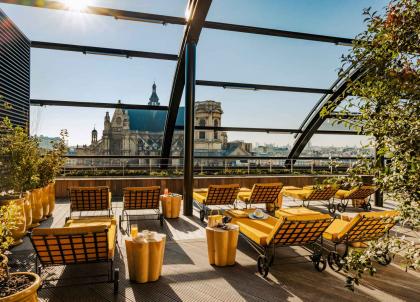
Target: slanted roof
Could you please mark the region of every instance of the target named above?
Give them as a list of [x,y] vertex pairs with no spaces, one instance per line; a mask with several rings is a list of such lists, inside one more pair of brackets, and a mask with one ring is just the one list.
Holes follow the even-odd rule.
[[[167,112],[158,110],[154,111],[148,110],[143,110],[129,109],[128,112],[129,120],[129,124],[130,130],[136,131],[140,131],[145,132],[145,131],[152,132],[163,132],[165,127]],[[184,107],[179,107],[176,123],[176,126],[184,126]]]

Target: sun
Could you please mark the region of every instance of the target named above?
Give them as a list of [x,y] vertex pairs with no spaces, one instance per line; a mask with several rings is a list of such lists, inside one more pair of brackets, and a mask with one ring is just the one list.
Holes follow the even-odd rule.
[[73,11],[79,11],[79,12],[83,11],[89,6],[90,2],[89,0],[65,0],[63,1],[67,8]]

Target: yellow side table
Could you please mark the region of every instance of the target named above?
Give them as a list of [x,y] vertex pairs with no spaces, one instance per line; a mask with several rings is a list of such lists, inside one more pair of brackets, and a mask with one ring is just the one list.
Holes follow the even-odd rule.
[[161,274],[163,262],[166,239],[166,235],[158,233],[155,239],[147,239],[142,242],[136,242],[131,238],[127,238],[125,241],[126,245],[127,259],[130,280],[137,283],[143,283],[157,281]]
[[211,265],[222,266],[234,265],[235,264],[237,244],[238,240],[239,231],[239,227],[233,224],[227,224],[228,228],[227,231],[221,228],[213,227],[206,227],[206,232],[208,252],[209,262]]
[[178,194],[170,194],[166,195],[161,195],[161,202],[162,206],[163,214],[165,218],[178,218],[180,213],[181,204],[182,198],[182,196]]

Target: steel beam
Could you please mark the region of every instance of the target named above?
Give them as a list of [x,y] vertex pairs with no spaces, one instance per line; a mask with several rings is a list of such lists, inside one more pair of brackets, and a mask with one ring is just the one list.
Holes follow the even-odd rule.
[[281,91],[290,92],[311,93],[322,94],[329,94],[333,91],[329,89],[313,88],[301,87],[285,86],[271,85],[257,84],[241,83],[225,82],[215,81],[197,80],[196,84],[202,86],[221,87],[227,89],[233,89],[256,90],[254,91],[261,90]]
[[[238,127],[225,127],[203,126],[195,126],[196,131],[202,130],[211,131],[242,132],[248,132],[276,134],[286,134],[301,133],[304,131],[297,129],[291,129],[269,128],[260,128]],[[355,135],[359,134],[355,131],[324,130],[318,130],[314,133],[319,134],[334,134],[351,135]],[[175,126],[175,130],[184,130],[184,126]]]
[[183,194],[183,205],[184,203],[183,211],[185,216],[192,216],[193,212],[193,184],[194,178],[193,179],[194,170],[194,122],[195,100],[195,86],[196,64],[196,45],[194,41],[187,44],[185,57],[186,65],[185,70],[186,76],[185,98],[184,135],[184,171]]
[[167,111],[169,107],[165,106],[161,106],[141,105],[132,104],[114,103],[90,102],[71,101],[53,100],[35,99],[31,99],[30,102],[31,105],[44,106],[52,106],[75,107],[80,107],[103,108],[113,108],[128,109],[151,110]]
[[[234,24],[206,21],[203,27],[210,29],[261,35],[297,39],[319,42],[334,43],[332,44],[350,46],[352,43],[352,39],[339,37],[306,33],[282,30],[280,29],[265,28]],[[109,16],[118,19],[142,22],[149,22],[163,24],[187,25],[186,19],[179,17],[169,16],[137,12],[106,8],[90,6],[82,11],[86,13],[105,16]],[[44,8],[62,10],[69,10],[69,8],[61,2],[55,1],[28,1],[6,0],[0,0],[0,3],[16,4]]]
[[167,158],[169,158],[171,150],[173,136],[175,128],[176,120],[181,99],[185,83],[185,55],[186,45],[193,42],[197,44],[205,21],[206,17],[211,5],[212,0],[189,0],[188,7],[190,12],[189,21],[184,30],[184,34],[178,57],[179,58],[174,77],[171,93],[168,113],[165,125],[164,136],[162,148],[162,167],[166,166],[168,163]]
[[[304,130],[297,137],[291,150],[288,156],[289,160],[292,160],[299,157],[302,151],[315,133],[334,134],[327,130],[322,131],[318,130],[327,117],[325,116],[321,116],[321,112],[324,107],[330,104],[332,104],[331,110],[334,110],[348,94],[347,90],[349,82],[354,81],[362,75],[364,71],[361,67],[350,69],[348,78],[338,80],[334,83],[332,88],[333,92],[332,94],[327,94],[322,97],[305,119],[300,128],[300,130]],[[341,132],[345,133],[348,131],[338,131]]]
[[165,60],[178,61],[178,55],[170,54],[149,52],[129,50],[109,48],[98,47],[77,45],[70,44],[56,43],[36,41],[31,41],[31,47],[34,48],[56,50],[77,52],[81,52],[85,54],[102,55],[123,57],[130,58],[144,58]]

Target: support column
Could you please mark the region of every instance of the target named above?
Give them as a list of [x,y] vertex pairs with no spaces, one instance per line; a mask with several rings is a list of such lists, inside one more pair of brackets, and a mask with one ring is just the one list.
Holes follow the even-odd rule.
[[196,43],[191,42],[186,45],[185,60],[185,105],[184,128],[184,173],[183,196],[184,200],[183,207],[184,205],[183,212],[185,216],[192,216],[193,210],[193,187],[194,157],[193,153],[194,145],[194,116],[196,73]]
[[[375,206],[383,207],[383,194],[382,190],[376,190],[375,195],[374,193],[375,201]],[[385,160],[384,156],[378,156],[376,150],[375,151],[375,157],[376,163],[380,168],[382,171],[385,167]]]

